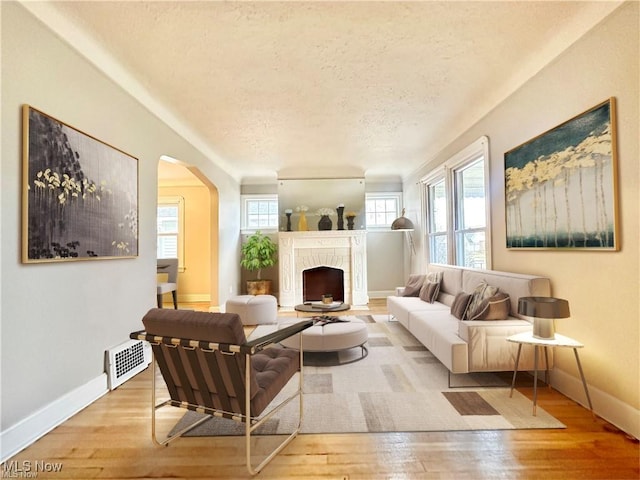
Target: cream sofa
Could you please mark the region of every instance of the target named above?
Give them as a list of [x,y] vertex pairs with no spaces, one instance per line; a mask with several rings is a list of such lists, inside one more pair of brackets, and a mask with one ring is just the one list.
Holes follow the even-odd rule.
[[[532,296],[551,296],[550,279],[542,277],[489,270],[481,270],[435,264],[430,264],[426,272],[442,272],[439,295],[434,303],[425,302],[418,297],[402,297],[403,288],[399,288],[395,296],[387,297],[387,305],[390,317],[394,318],[406,328],[435,356],[453,373],[513,371],[518,345],[505,340],[509,336],[532,329],[531,323],[517,316],[517,305],[519,297]],[[509,295],[511,306],[509,320],[459,320],[449,311],[457,292],[473,293],[477,285],[484,281]],[[523,347],[518,370],[533,370],[533,348]],[[548,352],[550,367],[553,361],[552,352]]]

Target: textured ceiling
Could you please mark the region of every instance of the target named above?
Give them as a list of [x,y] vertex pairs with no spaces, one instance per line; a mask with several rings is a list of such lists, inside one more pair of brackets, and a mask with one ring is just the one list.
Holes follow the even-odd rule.
[[[130,74],[121,84],[126,88],[135,83],[168,112],[182,134],[198,139],[204,152],[237,179],[330,176],[403,177],[416,170],[612,10],[620,2],[136,2],[57,2],[48,5],[91,41],[73,43],[80,50],[93,41]],[[64,37],[69,29],[57,32]]]

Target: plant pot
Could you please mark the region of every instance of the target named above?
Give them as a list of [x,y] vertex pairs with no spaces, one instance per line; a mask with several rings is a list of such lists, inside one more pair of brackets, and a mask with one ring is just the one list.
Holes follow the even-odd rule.
[[247,294],[252,295],[270,295],[272,290],[272,280],[254,280],[252,281],[246,281]]

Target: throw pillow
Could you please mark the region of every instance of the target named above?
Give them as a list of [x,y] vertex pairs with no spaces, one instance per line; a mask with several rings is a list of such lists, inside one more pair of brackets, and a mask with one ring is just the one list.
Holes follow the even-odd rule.
[[408,279],[404,289],[403,296],[408,297],[418,297],[422,286],[424,282],[425,275],[411,274]]
[[484,299],[491,297],[497,293],[498,288],[489,285],[483,281],[476,287],[472,295],[472,297],[467,310],[467,318],[473,318],[476,314],[478,308]]
[[482,301],[474,313],[470,320],[504,320],[509,317],[510,307],[510,299],[509,295],[503,292],[498,292],[493,296]]
[[421,290],[419,295],[420,299],[428,303],[434,303],[438,295],[440,287],[440,283],[430,282],[426,282],[426,280]]
[[465,313],[472,297],[472,295],[464,292],[459,292],[455,297],[451,306],[451,314],[457,318],[461,320],[465,319]]
[[436,273],[430,273],[425,277],[424,282],[419,294],[420,299],[428,303],[434,303],[439,293],[441,280],[442,278],[442,272]]

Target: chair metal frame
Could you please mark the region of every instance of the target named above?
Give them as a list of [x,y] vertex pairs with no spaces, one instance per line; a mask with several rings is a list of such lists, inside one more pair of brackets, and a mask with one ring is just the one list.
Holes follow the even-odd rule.
[[[252,369],[251,357],[262,350],[304,330],[313,325],[313,320],[306,320],[240,345],[208,342],[191,339],[164,337],[150,334],[143,330],[131,333],[130,338],[149,342],[152,346],[152,384],[151,402],[152,440],[156,445],[164,446],[206,421],[214,417],[225,418],[245,423],[246,466],[251,475],[256,475],[281,451],[295,438],[300,431],[303,418],[303,354],[302,335],[300,335],[298,386],[296,391],[266,413],[262,412],[255,416],[251,416],[251,391],[250,384]],[[245,355],[245,366],[242,385],[238,384],[234,385],[236,389],[244,391],[244,411],[236,412],[221,410],[202,405],[170,399],[157,403],[156,394],[156,367],[163,355],[157,354],[162,345],[176,349],[180,347],[187,351],[199,349],[206,355],[213,355],[217,351],[230,356]],[[251,460],[251,434],[266,421],[297,397],[299,398],[299,414],[296,428],[254,468]],[[157,439],[156,411],[165,406],[172,406],[202,413],[207,415],[163,440]],[[189,357],[191,362],[197,360],[194,355]],[[159,365],[164,377],[163,369],[167,366]]]

